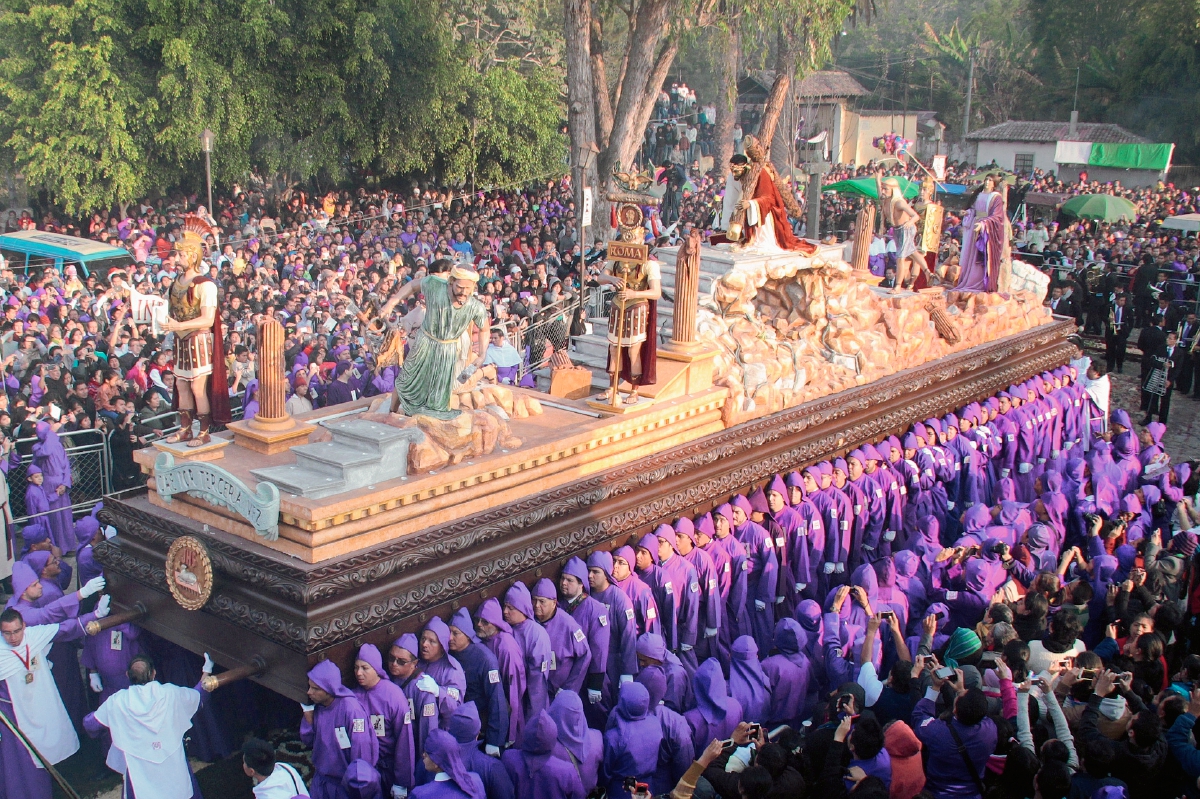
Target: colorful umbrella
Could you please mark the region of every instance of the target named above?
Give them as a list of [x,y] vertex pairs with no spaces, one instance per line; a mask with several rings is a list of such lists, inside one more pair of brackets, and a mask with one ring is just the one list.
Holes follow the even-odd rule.
[[[878,199],[878,193],[875,177],[869,177],[838,181],[823,187],[822,192],[833,192],[853,194]],[[903,190],[903,195],[909,199],[915,198],[919,193],[919,182],[911,181],[904,177],[897,177]]]
[[1132,202],[1124,198],[1106,194],[1092,194],[1073,197],[1065,202],[1062,207],[1063,213],[1071,217],[1109,222],[1115,222],[1124,218],[1134,222],[1137,215],[1136,208]]

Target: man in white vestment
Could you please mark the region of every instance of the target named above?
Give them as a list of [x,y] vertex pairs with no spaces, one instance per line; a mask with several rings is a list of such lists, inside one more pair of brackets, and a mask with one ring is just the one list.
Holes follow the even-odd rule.
[[192,726],[192,718],[208,695],[201,687],[214,666],[206,653],[201,682],[194,688],[159,683],[152,660],[146,656],[135,657],[128,668],[130,687],[116,692],[84,719],[84,728],[94,737],[107,727],[113,742],[106,763],[110,768],[124,775],[124,799],[198,799],[201,795],[184,750],[183,736]]

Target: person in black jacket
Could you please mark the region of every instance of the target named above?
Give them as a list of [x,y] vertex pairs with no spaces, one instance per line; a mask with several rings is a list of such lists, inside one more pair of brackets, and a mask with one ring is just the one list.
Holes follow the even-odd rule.
[[1160,316],[1153,319],[1151,323],[1142,329],[1137,344],[1142,353],[1141,370],[1139,385],[1143,387],[1141,398],[1141,410],[1146,411],[1149,407],[1151,395],[1144,388],[1154,364],[1154,359],[1165,347],[1166,342],[1165,323],[1165,318]]
[[1079,727],[1079,736],[1089,748],[1105,748],[1110,759],[1112,776],[1124,781],[1129,787],[1130,799],[1148,799],[1164,795],[1160,790],[1159,776],[1168,754],[1168,745],[1163,735],[1160,719],[1153,711],[1145,710],[1137,713],[1130,725],[1130,734],[1126,740],[1115,741],[1105,738],[1098,728],[1101,701],[1111,694],[1125,696],[1130,692],[1125,678],[1118,684],[1117,675],[1107,670],[1097,676],[1094,691],[1082,716]]
[[1120,293],[1115,299],[1108,313],[1107,323],[1105,327],[1106,357],[1107,372],[1122,373],[1128,341],[1133,325],[1133,311],[1128,305],[1128,296]]

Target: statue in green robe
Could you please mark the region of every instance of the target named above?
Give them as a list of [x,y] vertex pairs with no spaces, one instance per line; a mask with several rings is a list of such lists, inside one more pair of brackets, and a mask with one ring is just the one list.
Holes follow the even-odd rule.
[[381,313],[383,317],[399,302],[419,291],[425,295],[425,315],[420,330],[414,337],[396,382],[392,406],[409,416],[425,415],[440,420],[455,419],[461,411],[449,408],[453,389],[459,377],[458,363],[461,337],[475,324],[478,349],[467,369],[469,374],[482,365],[488,344],[488,317],[485,307],[475,296],[479,274],[465,267],[456,266],[448,274],[431,274],[405,284],[385,305]]

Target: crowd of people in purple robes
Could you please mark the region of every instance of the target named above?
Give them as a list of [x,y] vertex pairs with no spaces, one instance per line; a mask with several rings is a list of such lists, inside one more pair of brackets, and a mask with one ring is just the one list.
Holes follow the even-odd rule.
[[[309,674],[312,687],[330,700],[303,729],[315,746],[312,796],[347,797],[348,774],[363,775],[360,759],[374,768],[381,796],[566,798],[811,797],[815,799],[1145,799],[1158,795],[1200,797],[1200,752],[1189,735],[1200,709],[1200,582],[1194,579],[1200,516],[1191,465],[1172,463],[1159,423],[1136,431],[1122,409],[1104,417],[1071,364],[1053,370],[880,440],[861,443],[838,457],[770,478],[693,517],[682,518],[564,563],[558,578],[514,583],[496,597],[396,638],[385,656],[371,644],[359,650],[354,678],[368,671],[375,692],[390,679],[395,701],[385,707],[334,682],[336,669],[323,662]],[[356,729],[376,730],[379,752],[371,762],[352,735]],[[340,725],[352,736],[348,747],[331,732]]]

